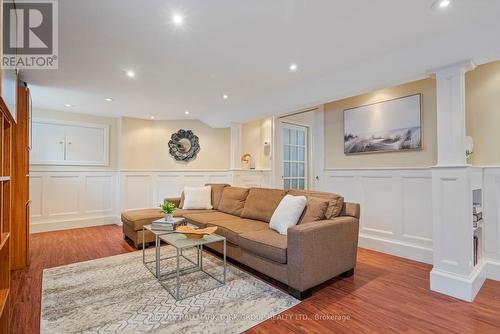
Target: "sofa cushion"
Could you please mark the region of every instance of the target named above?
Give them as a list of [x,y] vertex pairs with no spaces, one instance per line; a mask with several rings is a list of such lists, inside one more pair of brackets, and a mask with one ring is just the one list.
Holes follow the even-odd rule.
[[173,214],[175,218],[176,217],[185,217],[183,216],[187,214],[200,213],[206,213],[217,212],[214,210],[196,210],[180,209],[176,208],[178,209],[175,209]]
[[197,213],[188,213],[183,215],[187,222],[203,228],[206,227],[209,222],[229,220],[234,220],[241,219],[237,216],[236,216],[216,211],[211,212]]
[[240,234],[238,244],[240,248],[267,259],[284,264],[287,263],[287,236],[282,235],[271,229],[267,228],[267,229]]
[[245,203],[241,216],[242,218],[246,218],[269,222],[273,214],[281,201],[284,197],[286,193],[284,190],[275,189],[259,188],[251,188],[247,197]]
[[329,205],[325,214],[325,219],[330,219],[339,216],[341,212],[343,207],[344,199],[342,196],[332,193],[315,191],[297,190],[293,189],[287,192],[287,194],[298,196],[303,195],[307,197],[315,197],[329,200]]
[[144,225],[151,224],[155,220],[165,217],[165,214],[162,213],[160,209],[153,208],[155,209],[146,209],[126,211],[121,214],[121,221],[134,231],[140,231]]
[[211,199],[212,205],[214,209],[218,209],[219,204],[222,196],[223,191],[225,187],[230,186],[229,184],[205,184],[205,186],[211,186]]
[[286,235],[289,228],[295,226],[299,221],[305,209],[307,202],[307,198],[304,196],[295,196],[287,194],[282,200],[278,206],[273,214],[269,223],[269,227],[281,234]]
[[225,237],[228,241],[238,246],[239,238],[239,234],[245,233],[262,230],[268,228],[268,224],[264,222],[255,220],[238,218],[239,219],[231,220],[217,221],[209,222],[206,226],[214,226],[219,227],[215,233]]
[[300,220],[298,224],[310,222],[319,221],[325,219],[325,214],[327,209],[329,205],[329,201],[328,200],[316,197],[308,197],[306,207]]
[[245,202],[249,192],[249,188],[229,187],[225,187],[223,191],[221,199],[219,205],[218,210],[223,212],[237,216],[241,215]]
[[211,186],[205,186],[201,187],[184,187],[184,196],[183,209],[195,209],[199,210],[200,209],[204,210],[213,208],[211,198]]

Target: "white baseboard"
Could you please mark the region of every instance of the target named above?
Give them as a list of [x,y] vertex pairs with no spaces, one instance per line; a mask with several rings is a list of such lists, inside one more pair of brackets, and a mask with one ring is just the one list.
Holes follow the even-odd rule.
[[465,301],[472,302],[486,279],[488,262],[483,262],[478,265],[468,277],[459,275],[434,268],[432,270],[430,274],[430,286],[431,290],[451,296]]
[[121,224],[120,218],[117,216],[105,216],[103,217],[81,218],[69,220],[56,221],[38,222],[31,222],[31,229],[30,233],[37,233],[78,228],[82,228],[86,227],[106,225],[113,224]]
[[364,234],[359,234],[359,247],[365,248],[413,260],[430,264],[433,262],[433,251],[431,248],[427,248],[393,240],[371,236]]
[[495,260],[488,259],[487,262],[487,278],[490,279],[498,281],[500,281],[500,262],[499,262]]

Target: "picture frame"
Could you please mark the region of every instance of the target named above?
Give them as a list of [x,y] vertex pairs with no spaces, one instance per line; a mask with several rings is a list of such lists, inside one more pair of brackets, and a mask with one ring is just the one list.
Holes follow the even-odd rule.
[[346,109],[343,111],[344,131],[344,154],[349,155],[379,153],[398,152],[415,151],[422,150],[422,94],[419,93]]

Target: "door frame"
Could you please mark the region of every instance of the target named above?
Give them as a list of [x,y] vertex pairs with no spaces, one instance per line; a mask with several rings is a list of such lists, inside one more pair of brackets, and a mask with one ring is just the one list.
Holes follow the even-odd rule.
[[312,153],[312,125],[296,121],[284,119],[285,115],[283,118],[276,118],[274,133],[275,141],[275,152],[273,161],[274,187],[279,189],[283,189],[283,130],[284,124],[287,124],[306,128],[306,139],[307,141],[305,154],[307,161],[305,168],[306,190],[311,190],[314,188],[313,165],[311,151]]

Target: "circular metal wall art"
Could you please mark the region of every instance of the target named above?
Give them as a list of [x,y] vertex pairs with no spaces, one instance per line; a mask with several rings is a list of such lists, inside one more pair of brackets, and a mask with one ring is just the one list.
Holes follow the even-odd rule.
[[199,138],[190,130],[184,130],[180,129],[177,133],[172,134],[171,139],[168,144],[170,154],[178,161],[189,161],[195,158],[200,149]]

